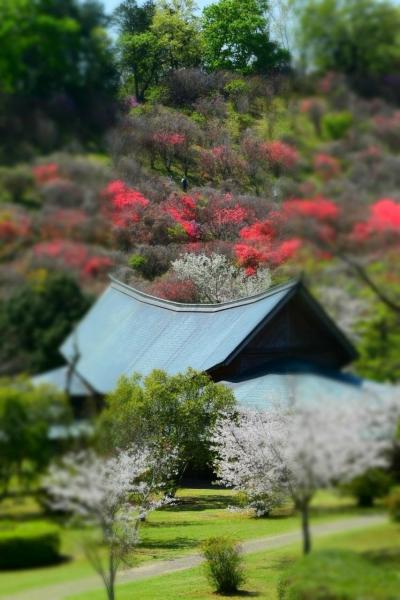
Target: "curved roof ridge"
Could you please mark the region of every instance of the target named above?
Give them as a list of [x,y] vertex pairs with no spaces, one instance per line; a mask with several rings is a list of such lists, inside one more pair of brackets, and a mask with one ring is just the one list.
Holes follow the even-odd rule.
[[286,289],[289,291],[300,284],[301,279],[293,279],[283,284],[278,284],[270,287],[263,292],[250,296],[217,304],[198,304],[182,303],[156,297],[135,288],[118,280],[110,275],[111,287],[143,303],[178,312],[216,312],[255,303],[275,294],[283,291]]

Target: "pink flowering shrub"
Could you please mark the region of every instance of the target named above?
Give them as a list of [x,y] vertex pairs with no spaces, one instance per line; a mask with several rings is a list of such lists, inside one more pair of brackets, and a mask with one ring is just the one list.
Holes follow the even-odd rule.
[[0,241],[3,244],[8,244],[18,240],[22,241],[30,236],[31,232],[31,220],[25,215],[12,211],[6,211],[0,212]]
[[316,172],[324,181],[328,181],[336,177],[340,174],[341,169],[340,162],[334,157],[328,154],[322,152],[317,154],[314,158],[313,162],[314,168]]
[[388,145],[391,150],[396,152],[400,150],[400,110],[398,110],[389,115],[379,115],[374,118],[374,127],[376,135],[385,143]]
[[49,163],[47,164],[40,165],[33,167],[33,173],[35,181],[38,185],[42,185],[49,182],[60,178],[59,166],[55,163]]

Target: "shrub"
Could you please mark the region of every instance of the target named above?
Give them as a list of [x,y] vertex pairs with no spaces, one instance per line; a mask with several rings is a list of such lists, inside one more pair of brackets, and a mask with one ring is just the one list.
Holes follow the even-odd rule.
[[53,564],[59,562],[61,558],[60,551],[60,531],[58,527],[48,522],[33,522],[15,525],[14,523],[2,524],[0,531],[0,569],[14,569],[38,567]]
[[339,113],[327,114],[323,117],[323,128],[327,136],[328,137],[333,140],[338,140],[343,138],[353,124],[353,116],[350,112],[344,111]]
[[395,489],[389,496],[387,500],[387,504],[389,511],[389,513],[393,521],[400,522],[400,489]]
[[375,499],[385,497],[390,489],[392,482],[390,475],[381,469],[377,468],[373,468],[368,470],[365,474],[357,477],[343,486],[343,490],[356,498],[360,507],[372,507]]
[[203,553],[206,560],[206,567],[210,580],[215,585],[217,593],[229,594],[237,591],[239,587],[245,580],[243,566],[243,562],[240,549],[232,540],[222,537],[214,537],[207,540],[203,545]]
[[357,600],[363,598],[370,600],[388,600],[398,597],[398,575],[394,566],[388,561],[386,566],[382,559],[377,565],[375,555],[370,558],[357,555],[353,552],[340,550],[328,550],[313,553],[295,562],[284,574],[279,582],[278,591],[279,600]]

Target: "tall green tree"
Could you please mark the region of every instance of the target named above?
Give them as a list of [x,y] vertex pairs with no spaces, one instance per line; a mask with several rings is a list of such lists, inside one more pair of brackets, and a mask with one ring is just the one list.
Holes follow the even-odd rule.
[[0,366],[2,374],[11,374],[23,371],[37,373],[55,367],[62,363],[62,358],[58,351],[60,344],[70,332],[73,326],[83,315],[90,306],[90,300],[84,296],[76,282],[68,276],[61,274],[49,275],[41,284],[30,283],[23,287],[10,297],[0,302],[0,339],[2,340],[0,354]]
[[283,49],[270,38],[270,8],[268,0],[220,0],[204,9],[202,21],[204,44],[204,61],[209,70],[227,69],[244,73],[265,73],[284,68],[288,66],[290,57],[288,51]]
[[144,379],[136,374],[130,378],[122,377],[113,393],[106,398],[106,407],[99,419],[98,428],[100,442],[104,449],[125,448],[134,443],[147,443],[157,448],[174,448],[178,450],[179,462],[178,479],[189,466],[199,470],[205,470],[210,463],[209,439],[211,428],[222,413],[235,411],[236,402],[232,391],[224,385],[215,383],[205,374],[190,369],[183,373],[171,376],[160,370],[155,370]]
[[20,380],[9,384],[5,381],[0,383],[0,495],[6,494],[12,480],[16,479],[20,486],[24,488],[35,480],[47,467],[54,454],[54,447],[51,437],[51,427],[56,426],[68,426],[71,421],[71,411],[65,396],[49,386],[33,387],[30,383]]
[[107,21],[101,3],[94,0],[68,0],[61,2],[57,0],[0,0],[0,94],[3,117],[0,132],[4,144],[12,139],[15,147],[20,139],[40,145],[40,135],[37,116],[39,112],[57,130],[59,143],[72,133],[77,137],[92,138],[111,121],[117,80],[111,41],[106,32]]
[[201,37],[198,19],[194,16],[194,3],[190,0],[161,0],[156,3],[148,2],[139,7],[134,0],[130,0],[122,4],[117,10],[116,17],[119,23],[120,35],[118,43],[124,91],[132,88],[136,97],[139,101],[143,101],[148,88],[159,83],[171,70],[199,65],[201,61]]
[[307,67],[314,66],[322,71],[335,70],[354,77],[395,73],[400,68],[400,6],[389,0],[307,0],[298,4],[298,38],[303,61]]

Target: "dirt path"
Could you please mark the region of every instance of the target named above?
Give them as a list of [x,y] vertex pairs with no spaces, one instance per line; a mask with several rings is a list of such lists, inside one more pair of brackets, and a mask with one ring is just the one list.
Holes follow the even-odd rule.
[[[102,588],[99,579],[93,575],[93,577],[52,585],[47,587],[32,589],[18,594],[6,596],[0,595],[1,600],[64,600],[69,597]],[[118,584],[126,583],[146,578],[153,577],[195,567],[202,562],[202,557],[198,554],[191,554],[184,557],[145,565],[121,572],[118,578]],[[353,529],[361,529],[386,523],[387,519],[384,515],[358,517],[342,519],[312,527],[313,536],[317,538],[337,533],[343,533]],[[242,543],[243,552],[247,554],[272,549],[280,548],[301,541],[301,534],[299,530],[287,533],[259,538]]]

